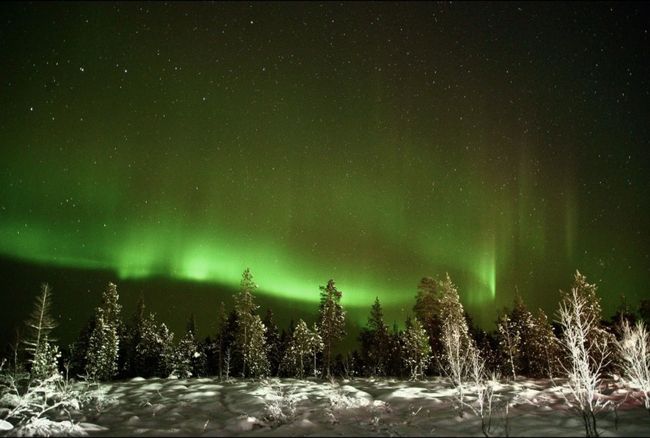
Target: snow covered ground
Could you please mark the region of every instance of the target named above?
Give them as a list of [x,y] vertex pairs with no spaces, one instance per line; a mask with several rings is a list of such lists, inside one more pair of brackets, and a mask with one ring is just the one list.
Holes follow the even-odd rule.
[[[184,380],[136,378],[132,380],[101,385],[108,403],[100,409],[89,409],[72,414],[79,434],[93,436],[170,436],[174,435],[215,436],[482,436],[480,418],[466,409],[462,419],[454,408],[453,391],[443,378],[418,382],[372,379],[339,380],[333,383],[313,380],[285,379],[220,381],[208,378]],[[526,380],[497,386],[498,399],[493,411],[491,435],[509,436],[585,436],[580,416],[568,409],[558,387],[548,380]],[[650,416],[640,402],[613,383],[603,393],[619,406],[616,410],[608,409],[598,416],[600,436],[650,436]]]

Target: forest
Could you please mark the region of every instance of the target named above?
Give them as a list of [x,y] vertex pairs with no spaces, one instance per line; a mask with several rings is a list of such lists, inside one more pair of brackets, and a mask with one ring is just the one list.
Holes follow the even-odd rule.
[[[637,310],[623,304],[613,316],[604,318],[596,286],[577,270],[571,288],[563,292],[555,314],[550,317],[541,310],[531,311],[517,294],[510,308],[503,309],[496,318],[496,330],[490,333],[475,326],[461,303],[458,291],[448,274],[441,279],[424,276],[418,284],[412,311],[403,328],[386,326],[379,298],[370,304],[367,322],[358,338],[358,348],[344,353],[338,348],[345,335],[346,312],[341,303],[342,294],[332,279],[321,287],[317,321],[310,326],[301,318],[280,330],[270,308],[262,317],[255,302],[256,285],[250,270],[246,268],[230,309],[223,301],[214,314],[219,328],[216,334],[198,340],[195,318],[189,314],[185,332],[177,336],[140,300],[133,315],[123,315],[116,283],[108,283],[92,316],[74,343],[61,349],[54,335],[57,323],[50,310],[54,297],[49,284],[43,284],[26,321],[26,334],[10,346],[10,354],[0,360],[0,429],[21,435],[68,433],[72,430],[56,428],[65,412],[71,426],[71,411],[103,403],[96,390],[102,383],[140,378],[189,379],[211,377],[222,383],[243,379],[265,383],[270,378],[309,380],[318,384],[360,378],[418,381],[441,377],[452,391],[454,412],[468,411],[480,418],[483,435],[490,436],[496,384],[531,378],[563,382],[562,399],[579,413],[586,436],[598,436],[597,413],[611,407],[599,394],[605,381],[612,378],[624,383],[630,394],[650,413],[650,339],[646,327],[650,319],[650,300],[642,300]],[[274,418],[285,415],[279,406]]]

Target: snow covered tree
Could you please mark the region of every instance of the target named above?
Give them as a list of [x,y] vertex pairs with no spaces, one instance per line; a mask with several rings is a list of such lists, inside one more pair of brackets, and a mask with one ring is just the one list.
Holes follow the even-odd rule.
[[559,351],[558,341],[544,312],[540,308],[536,316],[529,311],[518,292],[514,298],[512,311],[501,316],[498,325],[499,341],[501,355],[507,363],[507,367],[514,379],[519,374],[533,377],[540,377],[552,375],[554,371]]
[[342,292],[337,290],[334,280],[330,279],[326,286],[320,286],[320,303],[318,323],[318,330],[322,338],[324,345],[324,370],[323,377],[331,377],[331,367],[333,356],[333,349],[338,341],[345,335],[345,312],[340,304]]
[[95,318],[95,325],[90,337],[88,348],[86,355],[86,371],[90,378],[97,380],[109,380],[117,373],[118,369],[119,334],[121,321],[120,320],[121,305],[118,304],[119,297],[116,285],[109,282],[108,286],[102,294],[102,300],[100,306],[96,309]]
[[601,317],[599,300],[596,294],[596,285],[589,284],[584,276],[576,272],[574,284],[569,293],[563,293],[558,312],[559,322],[563,329],[561,344],[564,348],[568,361],[561,364],[568,378],[568,394],[562,393],[568,405],[575,409],[582,416],[586,437],[598,436],[596,415],[607,403],[599,396],[599,388],[602,384],[603,374],[609,363],[609,336],[604,336],[599,327]]
[[155,313],[150,313],[143,321],[141,337],[140,342],[136,345],[135,374],[146,378],[155,376],[162,377],[167,377],[171,372],[173,361],[173,335],[164,323],[157,324]]
[[473,342],[469,335],[468,328],[463,309],[456,286],[452,282],[448,273],[445,279],[440,283],[439,314],[442,325],[442,337],[441,341],[443,349],[442,358],[442,370],[450,379],[457,392],[459,415],[463,415],[464,396],[467,377],[469,370],[469,362],[472,352],[475,347]]
[[248,329],[248,338],[244,356],[244,364],[248,364],[248,375],[252,377],[267,376],[269,371],[269,367],[265,334],[266,329],[259,315],[254,315],[250,326]]
[[323,351],[324,345],[322,338],[319,332],[318,327],[315,322],[311,331],[309,343],[311,351],[313,361],[312,362],[312,373],[314,377],[318,377],[320,373],[317,367],[317,355]]
[[33,360],[30,375],[31,379],[44,381],[58,375],[59,374],[58,361],[61,356],[57,344],[51,344],[47,338],[42,339],[39,347],[36,351]]
[[175,348],[172,357],[172,369],[171,374],[179,378],[184,379],[190,378],[193,374],[193,360],[196,355],[200,355],[195,340],[194,335],[189,326],[188,329]]
[[305,358],[311,354],[311,345],[310,341],[311,335],[310,331],[306,323],[300,318],[294,330],[292,339],[286,351],[283,365],[284,369],[292,375],[302,379],[305,374]]
[[388,358],[388,353],[387,347],[389,339],[388,330],[383,318],[383,312],[378,297],[376,299],[371,309],[366,327],[363,327],[359,336],[361,343],[361,357],[366,366],[368,374],[374,376],[386,374],[386,370]]
[[310,330],[304,320],[300,319],[293,332],[292,338],[285,352],[285,356],[283,360],[283,369],[292,376],[304,379],[306,367],[306,360],[308,361],[311,355],[313,359],[313,372],[317,373],[316,362],[316,354],[323,350],[323,343],[315,325],[314,330]]
[[24,341],[26,347],[25,349],[30,356],[29,360],[32,365],[32,373],[35,377],[42,378],[49,377],[49,370],[53,355],[56,355],[55,350],[57,346],[51,347],[50,333],[58,325],[51,315],[51,308],[52,294],[50,286],[46,283],[41,285],[41,291],[40,295],[36,296],[33,309],[26,323],[28,330],[27,336]]
[[407,319],[406,324],[406,328],[403,334],[402,341],[402,359],[410,371],[410,380],[416,380],[424,375],[424,370],[431,358],[431,349],[427,334],[417,317]]
[[620,329],[621,339],[616,341],[616,345],[618,352],[619,366],[622,372],[623,377],[629,386],[640,391],[645,408],[650,412],[650,337],[643,321],[637,321],[633,328],[627,320],[622,320]]
[[95,317],[95,327],[90,338],[88,351],[86,355],[86,370],[88,377],[94,380],[110,380],[117,372],[117,368],[118,338],[116,328],[109,325],[106,321],[104,315],[104,309],[98,307]]
[[251,335],[249,332],[252,328],[255,317],[255,312],[259,306],[254,304],[253,297],[253,293],[257,286],[253,281],[253,277],[248,267],[242,275],[242,279],[240,283],[240,291],[235,296],[235,309],[238,321],[238,329],[236,339],[237,350],[241,356],[242,362],[242,377],[246,376],[248,358],[255,354],[249,351],[251,347]]

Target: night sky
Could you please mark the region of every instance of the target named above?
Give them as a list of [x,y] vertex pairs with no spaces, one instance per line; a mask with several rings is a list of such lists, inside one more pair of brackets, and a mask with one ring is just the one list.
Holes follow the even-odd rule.
[[[5,260],[55,268],[111,271],[116,283],[153,278],[197,282],[210,294],[208,285],[236,287],[245,268],[250,267],[263,295],[317,309],[319,286],[334,278],[354,319],[363,322],[376,295],[384,304],[389,320],[402,320],[411,311],[419,278],[450,273],[475,320],[489,325],[518,288],[529,306],[554,313],[560,288],[567,289],[577,268],[599,286],[606,313],[613,313],[623,293],[631,305],[650,296],[649,182],[647,153],[650,137],[650,52],[648,6],[642,3],[224,3],[1,3],[0,10],[0,255]],[[29,284],[1,283],[0,301],[19,290],[38,292],[38,283],[49,278],[33,278]],[[72,275],[53,283],[54,292],[87,288]],[[196,308],[206,305],[193,295]],[[179,289],[175,299],[187,300]]]

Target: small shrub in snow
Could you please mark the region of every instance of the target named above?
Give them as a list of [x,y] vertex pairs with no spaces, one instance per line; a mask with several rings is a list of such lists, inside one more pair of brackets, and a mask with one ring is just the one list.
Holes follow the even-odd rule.
[[265,411],[264,420],[273,426],[277,426],[292,422],[295,417],[298,398],[295,392],[295,387],[291,386],[283,386],[278,382],[272,383],[265,381],[262,385],[268,390],[265,399]]
[[490,432],[492,420],[492,413],[494,398],[494,387],[497,382],[497,378],[493,375],[491,380],[487,378],[485,366],[485,361],[477,348],[472,348],[469,357],[469,381],[473,386],[476,396],[476,400],[473,404],[461,400],[464,406],[468,407],[474,414],[481,418],[481,425],[483,434],[488,437]]

